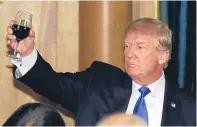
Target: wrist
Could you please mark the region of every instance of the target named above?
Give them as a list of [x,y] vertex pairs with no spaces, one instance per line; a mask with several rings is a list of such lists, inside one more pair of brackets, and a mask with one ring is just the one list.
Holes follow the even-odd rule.
[[21,53],[19,53],[20,57],[22,58],[30,55],[30,53],[31,55],[34,50],[34,47],[33,47],[31,48],[25,52]]

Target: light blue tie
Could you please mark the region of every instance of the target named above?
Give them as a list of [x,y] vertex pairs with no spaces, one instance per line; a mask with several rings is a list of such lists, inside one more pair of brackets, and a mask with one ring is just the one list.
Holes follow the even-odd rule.
[[141,95],[137,101],[133,111],[133,115],[134,114],[138,116],[148,123],[148,113],[145,101],[145,99],[144,99],[146,95],[150,93],[151,92],[149,88],[147,87],[142,86],[139,90],[139,91],[141,94]]

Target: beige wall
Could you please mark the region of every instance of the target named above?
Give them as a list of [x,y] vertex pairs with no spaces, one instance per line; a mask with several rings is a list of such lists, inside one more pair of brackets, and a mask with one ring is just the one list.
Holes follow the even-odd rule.
[[91,1],[87,1],[85,2],[80,2],[79,11],[79,24],[84,24],[79,26],[79,53],[80,51],[79,60],[79,70],[83,70],[94,61],[100,61],[112,64],[122,69],[124,69],[124,62],[123,55],[124,43],[125,31],[128,27],[132,19],[131,11],[132,11],[131,5],[132,1],[104,1],[106,2],[100,1],[93,2]]
[[[11,68],[11,64],[9,60],[6,56],[5,28],[10,20],[13,19],[18,9],[19,10],[25,10],[33,14],[33,29],[36,33],[36,38],[35,42],[37,48],[41,54],[52,66],[55,70],[60,71],[70,71],[74,72],[79,70],[79,34],[79,2],[67,2],[69,1],[61,2],[56,2],[58,1],[50,2],[39,2],[41,1],[33,2],[24,2],[0,2],[0,62],[1,60],[0,69],[0,126],[16,109],[16,108],[25,103],[30,102],[38,101],[50,103],[56,107],[56,105],[42,98],[30,90],[14,80],[12,76]],[[137,2],[137,1],[130,5],[132,12],[132,20],[144,16],[155,17],[154,8],[154,2]],[[73,120],[68,117],[63,117],[68,125],[73,125]]]
[[[30,102],[39,100],[46,102],[43,98],[38,97],[31,91],[27,88],[25,88],[14,81],[11,70],[11,64],[9,60],[6,56],[5,28],[10,20],[13,19],[18,9],[19,10],[25,10],[33,14],[33,29],[36,33],[36,37],[35,42],[36,46],[41,54],[52,66],[55,70],[60,71],[78,71],[78,2],[3,2],[0,6],[0,52],[1,63],[0,68],[0,114],[0,126],[7,119],[16,108],[25,103]],[[66,123],[72,125],[73,121],[69,118],[65,118]],[[33,95],[33,97],[30,96]]]

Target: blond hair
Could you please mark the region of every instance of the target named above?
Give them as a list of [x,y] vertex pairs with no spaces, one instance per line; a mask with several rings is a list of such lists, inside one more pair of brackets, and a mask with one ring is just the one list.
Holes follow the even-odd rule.
[[112,114],[108,116],[107,116],[100,120],[97,124],[97,126],[107,126],[105,127],[110,126],[145,126],[143,127],[147,126],[146,122],[138,117],[134,115],[131,115],[123,113],[116,113]]
[[146,35],[151,35],[155,36],[158,40],[159,44],[157,48],[160,51],[169,51],[169,56],[168,60],[164,63],[164,67],[165,69],[168,65],[169,60],[170,60],[172,48],[172,32],[167,24],[157,19],[149,18],[142,18],[140,19],[134,20],[130,26],[129,25],[128,31],[136,31]]

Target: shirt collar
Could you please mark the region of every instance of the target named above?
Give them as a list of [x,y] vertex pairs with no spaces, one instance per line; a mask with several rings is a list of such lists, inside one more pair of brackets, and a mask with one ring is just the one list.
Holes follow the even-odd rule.
[[[147,86],[150,90],[151,92],[147,95],[149,95],[155,98],[159,98],[163,96],[163,94],[165,87],[165,79],[164,72],[163,72],[161,77],[156,81],[151,84],[147,85],[146,88]],[[142,87],[142,86],[136,83],[136,82],[132,80],[132,93],[136,93],[140,92],[137,90]]]

